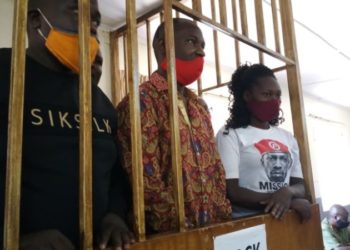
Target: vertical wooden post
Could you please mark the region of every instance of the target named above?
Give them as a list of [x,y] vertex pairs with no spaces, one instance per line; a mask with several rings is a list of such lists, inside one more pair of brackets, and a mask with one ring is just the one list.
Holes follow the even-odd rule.
[[247,0],[239,0],[240,10],[241,24],[242,34],[247,37],[249,36],[248,31],[248,25],[247,16],[246,3],[245,1]]
[[310,157],[306,123],[306,119],[304,113],[303,97],[298,59],[293,15],[292,10],[291,0],[280,0],[280,5],[283,35],[285,54],[288,58],[294,60],[295,64],[287,67],[287,72],[289,92],[291,103],[291,108],[293,116],[293,122],[294,132],[299,145],[301,161],[304,177],[306,184],[308,195],[310,195],[313,202],[315,202],[315,194],[313,182],[313,177]]
[[8,130],[7,153],[6,180],[4,226],[4,249],[18,249],[19,245],[20,217],[20,206],[21,184],[22,162],[23,120],[24,98],[25,72],[25,60],[26,50],[25,45],[27,21],[27,12],[28,0],[15,0],[12,44],[11,79],[9,105]]
[[[218,43],[218,33],[215,29],[213,32],[214,46],[214,51],[215,61],[216,71],[217,85],[221,84],[221,74],[220,59],[220,55]],[[215,21],[216,21],[216,11],[215,0],[211,0],[211,6],[212,20]]]
[[[238,19],[237,14],[238,16],[237,5],[236,0],[232,0],[232,7],[233,25],[233,30],[237,32],[238,32]],[[240,49],[239,42],[236,38],[235,41],[235,51],[236,63],[236,67],[238,68],[240,64]]]
[[[255,0],[255,6],[256,22],[257,32],[258,42],[261,44],[266,45],[265,31],[264,18],[263,9],[263,5],[262,0]],[[259,59],[260,63],[264,64],[264,56],[263,52],[259,50]]]
[[223,26],[227,27],[227,15],[226,4],[226,0],[219,0],[219,4],[220,18],[220,22]]
[[180,144],[179,125],[178,106],[177,83],[174,64],[175,66],[174,35],[174,31],[172,13],[172,0],[164,0],[165,37],[166,52],[167,62],[167,79],[169,86],[170,113],[171,135],[172,168],[175,202],[177,210],[175,211],[177,212],[178,224],[180,232],[185,231],[185,223],[184,200],[183,190],[182,171],[181,151]]
[[110,39],[111,61],[110,69],[111,73],[111,88],[112,102],[114,106],[118,106],[116,105],[122,100],[123,96],[123,92],[124,86],[122,86],[121,81],[120,74],[119,53],[119,41],[116,33],[111,31],[110,35]]
[[132,163],[132,176],[133,198],[133,205],[135,221],[135,231],[137,234],[139,241],[145,240],[145,222],[144,199],[143,165],[142,158],[142,142],[141,129],[140,112],[139,87],[138,58],[137,27],[136,29],[136,11],[135,0],[125,0],[126,6],[127,36],[128,45],[127,48],[127,61],[128,69],[127,73],[130,92],[129,106],[130,110],[131,128]]
[[272,16],[273,20],[274,34],[275,42],[276,52],[281,53],[280,42],[279,32],[279,28],[277,12],[277,7],[276,0],[271,0],[271,4]]
[[89,43],[90,37],[90,0],[79,0],[79,33],[80,55],[80,79],[79,92],[80,104],[79,108],[80,112],[80,184],[80,197],[79,209],[80,221],[80,235],[81,249],[88,250],[93,250],[93,229],[92,211],[93,207],[92,198],[92,129],[91,78],[91,70],[90,47]]
[[147,18],[146,23],[147,41],[147,50],[148,68],[148,77],[150,77],[153,71],[152,66],[152,40],[150,26],[150,22]]
[[124,72],[125,86],[126,94],[129,93],[129,83],[127,73],[129,69],[128,62],[128,47],[129,47],[127,43],[127,35],[123,35],[123,43],[124,59]]
[[192,0],[192,6],[193,10],[198,11],[200,13],[202,13],[202,7],[201,0]]

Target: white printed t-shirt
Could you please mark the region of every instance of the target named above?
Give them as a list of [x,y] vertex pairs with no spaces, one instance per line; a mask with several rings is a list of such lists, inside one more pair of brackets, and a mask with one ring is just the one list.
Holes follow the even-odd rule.
[[281,128],[271,126],[269,129],[260,129],[249,125],[247,128],[228,129],[228,134],[224,134],[226,130],[224,127],[219,130],[216,137],[218,149],[225,169],[226,179],[239,179],[239,186],[256,192],[267,193],[272,193],[285,186],[289,186],[290,177],[303,178],[299,156],[299,151],[297,143],[292,134]]

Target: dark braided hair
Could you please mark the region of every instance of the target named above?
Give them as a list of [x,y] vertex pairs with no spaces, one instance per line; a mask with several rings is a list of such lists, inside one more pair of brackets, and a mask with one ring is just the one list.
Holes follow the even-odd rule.
[[[245,64],[237,68],[235,72],[233,73],[231,81],[228,85],[230,96],[230,103],[229,105],[230,117],[227,119],[225,127],[226,131],[230,128],[236,128],[247,127],[250,123],[250,113],[247,108],[246,103],[243,97],[245,91],[250,89],[256,84],[258,79],[262,77],[272,77],[276,79],[275,75],[271,69],[262,64],[255,64],[251,65]],[[273,126],[277,126],[284,121],[283,112],[281,116],[269,122]]]

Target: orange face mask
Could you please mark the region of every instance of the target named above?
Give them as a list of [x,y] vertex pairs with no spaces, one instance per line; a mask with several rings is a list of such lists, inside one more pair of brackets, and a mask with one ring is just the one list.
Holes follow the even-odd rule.
[[[79,38],[78,34],[76,34],[60,31],[54,28],[43,14],[40,9],[37,9],[47,23],[51,29],[49,33],[47,38],[45,37],[40,29],[38,29],[38,32],[46,41],[45,45],[47,48],[62,64],[76,73],[80,72]],[[95,36],[90,36],[89,42],[90,44],[90,60],[91,66],[94,61],[99,48],[99,44]]]

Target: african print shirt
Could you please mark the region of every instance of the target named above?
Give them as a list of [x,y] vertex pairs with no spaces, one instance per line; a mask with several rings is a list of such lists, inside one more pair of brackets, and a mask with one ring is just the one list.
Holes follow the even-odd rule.
[[[184,191],[186,226],[193,227],[221,221],[230,218],[231,212],[230,204],[226,197],[225,173],[217,151],[209,112],[204,101],[186,88],[184,94],[186,101],[179,104],[179,122]],[[147,233],[169,231],[176,228],[176,218],[173,181],[171,168],[171,136],[169,114],[168,82],[158,73],[153,73],[149,81],[140,85],[141,122],[144,178],[146,221]],[[128,96],[117,106],[118,120],[118,131],[117,136],[122,146],[125,168],[131,175],[131,149],[130,126],[130,116],[128,102]]]

